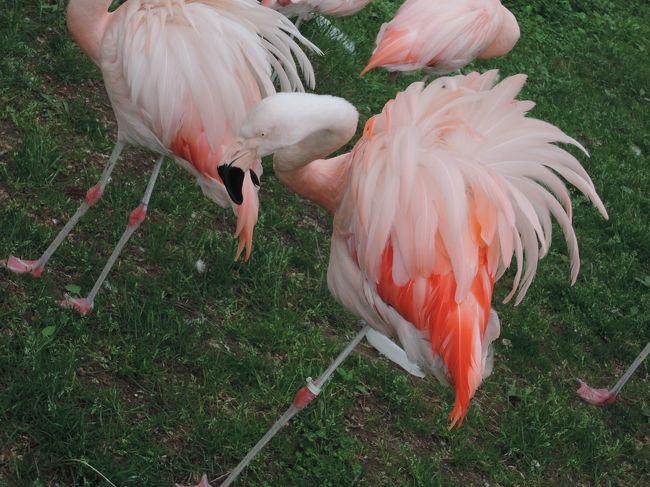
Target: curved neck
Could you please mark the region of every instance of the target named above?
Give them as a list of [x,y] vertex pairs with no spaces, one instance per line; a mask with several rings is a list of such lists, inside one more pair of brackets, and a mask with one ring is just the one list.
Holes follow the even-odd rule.
[[75,41],[90,58],[97,64],[99,64],[101,42],[110,16],[108,10],[113,0],[70,0],[67,11],[67,24],[70,32]]
[[351,154],[347,153],[330,159],[321,159],[315,160],[306,165],[290,170],[278,170],[278,153],[274,159],[274,166],[275,172],[281,182],[295,193],[319,205],[331,214],[335,213],[344,184],[347,180],[350,158]]
[[336,208],[343,183],[347,179],[349,154],[343,155],[329,159],[321,159],[340,148],[351,139],[356,129],[357,118],[356,113],[347,120],[343,116],[343,123],[339,114],[330,126],[317,131],[306,137],[299,143],[276,151],[274,158],[274,171],[282,183],[290,189],[301,196],[314,202],[333,214]]

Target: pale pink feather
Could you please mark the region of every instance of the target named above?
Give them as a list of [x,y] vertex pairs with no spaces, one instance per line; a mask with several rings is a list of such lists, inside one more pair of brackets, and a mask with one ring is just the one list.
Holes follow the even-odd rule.
[[[490,344],[499,334],[499,321],[491,306],[494,281],[516,260],[517,264],[513,289],[521,300],[535,275],[538,260],[548,251],[554,217],[566,235],[574,276],[578,264],[577,243],[570,219],[570,198],[561,176],[583,191],[606,217],[605,211],[585,170],[573,156],[554,144],[559,142],[582,146],[554,126],[526,116],[534,103],[516,100],[526,78],[517,74],[497,84],[497,71],[438,79],[428,86],[416,82],[386,104],[382,112],[367,121],[363,135],[349,154],[325,160],[321,158],[345,145],[355,130],[358,114],[349,103],[336,97],[305,94],[280,94],[263,100],[253,111],[242,128],[242,146],[258,157],[274,153],[274,169],[279,179],[291,189],[335,214],[327,284],[338,301],[382,333],[398,336],[410,360],[429,369],[441,381],[454,383],[457,399],[451,415],[452,424],[460,424],[481,381],[491,371]],[[249,170],[249,159],[239,169]]]
[[338,17],[351,15],[362,9],[373,0],[262,0],[262,5],[278,11],[288,17],[295,17],[308,18],[315,14]]
[[[493,282],[502,275],[514,257],[517,263],[512,295],[519,290],[517,303],[523,298],[535,275],[538,260],[546,254],[551,241],[552,217],[558,221],[567,241],[574,281],[579,263],[577,240],[571,224],[571,200],[560,175],[585,193],[606,218],[607,214],[588,176],[575,158],[553,143],[580,144],[551,125],[526,116],[533,103],[515,100],[525,81],[525,75],[512,76],[497,84],[497,71],[439,79],[427,86],[415,82],[367,123],[363,136],[351,152],[348,179],[335,215],[333,240],[328,282],[338,300],[378,328],[399,336],[413,362],[427,364],[439,376],[442,356],[444,371],[456,385],[456,404],[452,413],[452,423],[461,422],[473,394],[492,367],[489,345],[499,334],[498,316],[489,309]],[[430,348],[414,345],[426,341]]]
[[[398,282],[404,282],[404,269],[410,279],[431,275],[436,265],[431,256],[440,255],[436,242],[443,245],[457,281],[456,301],[463,301],[476,272],[475,237],[466,226],[469,216],[468,193],[481,205],[481,238],[492,251],[492,276],[498,278],[509,265],[513,254],[519,264],[513,290],[519,289],[521,300],[535,273],[538,259],[546,253],[551,239],[551,216],[557,219],[565,235],[571,259],[573,281],[579,264],[577,241],[571,223],[570,195],[558,176],[563,176],[589,197],[603,216],[607,214],[587,174],[574,157],[553,143],[557,141],[582,146],[552,125],[526,116],[531,103],[514,99],[525,82],[525,75],[513,76],[496,85],[496,71],[439,79],[427,86],[415,82],[369,122],[373,127],[355,146],[347,189],[343,195],[336,226],[354,235],[359,263],[371,281],[378,282],[377,269],[387,242],[392,241],[400,255]],[[424,237],[427,232],[440,238]]]
[[375,51],[361,74],[380,66],[392,71],[411,71],[425,68],[435,73],[442,74],[459,69],[473,61],[477,57],[486,58],[504,55],[513,48],[519,37],[519,28],[515,18],[498,0],[406,0],[390,22],[383,24],[377,37]]

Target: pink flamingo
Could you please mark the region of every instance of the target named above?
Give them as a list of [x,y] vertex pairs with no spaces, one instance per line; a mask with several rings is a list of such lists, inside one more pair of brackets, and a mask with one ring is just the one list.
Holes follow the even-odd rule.
[[338,17],[351,15],[357,12],[369,4],[373,0],[262,0],[262,5],[276,10],[289,17],[309,18],[314,14],[318,14]]
[[599,389],[594,389],[578,378],[581,387],[575,392],[585,401],[591,404],[600,406],[613,403],[623,387],[631,377],[639,366],[640,366],[650,353],[650,343],[649,341],[630,366],[615,385],[610,389],[603,388]]
[[377,37],[375,50],[361,75],[377,67],[383,67],[390,71],[411,71],[423,69],[438,74],[448,73],[464,67],[476,58],[485,59],[505,55],[515,46],[520,34],[519,27],[514,15],[497,0],[406,0],[391,21],[382,25]]
[[[525,81],[525,75],[512,76],[497,84],[497,71],[438,79],[427,86],[417,82],[386,104],[382,112],[367,121],[362,137],[349,153],[329,159],[321,159],[348,142],[356,130],[358,111],[342,98],[309,94],[278,94],[262,100],[242,126],[235,156],[222,171],[246,172],[251,160],[274,153],[273,170],[286,187],[330,211],[334,222],[327,285],[338,301],[381,333],[398,337],[411,362],[434,374],[441,382],[454,384],[456,401],[450,415],[451,426],[462,424],[472,396],[492,368],[491,342],[499,336],[499,320],[491,305],[494,282],[501,277],[516,256],[517,267],[508,301],[518,291],[516,302],[521,302],[536,273],[537,261],[547,253],[551,240],[551,216],[557,220],[565,235],[571,261],[571,276],[574,283],[579,269],[578,243],[571,224],[572,210],[570,196],[559,175],[586,195],[606,219],[608,215],[589,177],[577,159],[553,142],[571,144],[586,152],[578,142],[550,124],[525,116],[535,103],[515,100]],[[240,193],[240,188],[231,188],[226,177],[229,193]]]
[[[196,178],[205,195],[223,207],[231,206],[217,169],[220,161],[249,110],[265,96],[275,92],[271,73],[277,75],[282,90],[302,89],[295,57],[310,86],[314,83],[313,71],[308,59],[293,38],[316,50],[285,17],[250,0],[129,0],[111,13],[107,12],[113,0],[70,0],[67,13],[68,28],[76,42],[101,70],[118,124],[117,142],[98,183],[89,189],[81,206],[38,260],[30,261],[11,256],[0,264],[15,273],[29,273],[38,278],[51,256],[83,215],[100,199],[121,152],[127,144],[146,147],[160,154],[140,204],[131,214],[126,229],[89,294],[84,298],[67,298],[60,303],[85,314],[91,311],[95,297],[126,242],[145,218],[150,197],[165,157],[172,157]],[[237,256],[246,248],[246,259],[250,255],[258,208],[257,189],[261,167],[259,162],[253,162],[253,171],[241,176],[246,204],[233,207],[238,219],[236,233],[240,240]]]

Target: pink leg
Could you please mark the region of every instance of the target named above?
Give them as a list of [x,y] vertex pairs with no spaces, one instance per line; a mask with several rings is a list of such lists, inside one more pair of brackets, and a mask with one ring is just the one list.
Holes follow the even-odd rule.
[[141,203],[131,212],[127,227],[108,260],[99,276],[88,295],[84,298],[72,298],[66,294],[64,300],[60,301],[60,305],[65,308],[74,308],[82,315],[86,315],[93,309],[94,299],[99,291],[103,283],[120,254],[123,248],[135,231],[146,218],[147,207],[164,159],[162,155],[156,164],[151,176]]
[[575,392],[585,401],[594,405],[602,405],[614,403],[620,391],[636,370],[650,353],[650,341],[644,348],[619,380],[611,390],[605,389],[594,389],[578,378],[581,387]]
[[227,487],[231,485],[257,454],[272,438],[280,429],[288,423],[290,419],[307,406],[319,394],[322,387],[332,374],[341,364],[360,342],[370,329],[369,325],[361,322],[364,326],[360,332],[351,340],[345,348],[322,374],[314,382],[311,377],[307,378],[307,385],[298,390],[292,403],[282,416],[275,422],[267,432],[248,453],[219,487]]
[[73,216],[67,223],[54,240],[39,259],[34,261],[21,259],[14,256],[9,256],[8,259],[0,261],[0,268],[5,267],[9,270],[17,274],[30,273],[36,278],[40,277],[47,262],[70,232],[81,218],[101,197],[116,163],[124,147],[123,142],[117,142],[113,150],[109,161],[100,178],[99,182],[88,190],[84,201]]

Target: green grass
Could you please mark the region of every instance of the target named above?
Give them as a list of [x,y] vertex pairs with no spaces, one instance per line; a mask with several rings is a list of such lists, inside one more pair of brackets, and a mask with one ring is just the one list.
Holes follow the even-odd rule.
[[[174,481],[196,481],[204,470],[212,480],[229,471],[282,412],[307,376],[317,376],[358,329],[353,318],[333,301],[325,283],[331,223],[324,212],[285,191],[267,169],[253,255],[249,263],[232,263],[234,218],[205,199],[187,173],[168,163],[153,195],[151,217],[130,242],[89,317],[81,318],[56,306],[67,284],[88,291],[142,192],[156,155],[129,149],[101,203],[93,208],[58,252],[40,281],[2,273],[0,277],[0,486],[107,486],[102,475],[118,486],[172,485]],[[508,57],[467,67],[479,70],[498,67],[504,76],[522,71],[530,76],[523,96],[539,103],[532,114],[557,125],[587,146],[592,158],[582,158],[611,215],[606,223],[583,197],[575,198],[575,223],[581,248],[582,270],[576,286],[570,287],[564,243],[557,237],[550,255],[541,263],[535,282],[521,306],[495,304],[502,320],[502,340],[497,341],[495,371],[479,390],[462,429],[446,430],[454,395],[433,380],[412,379],[361,345],[317,399],[271,442],[243,475],[239,485],[647,485],[650,474],[650,406],[648,365],[643,365],[615,405],[600,409],[580,403],[574,392],[578,376],[597,386],[612,385],[650,337],[650,160],[650,5],[644,0],[530,0],[526,2],[505,1],[521,22],[522,40]],[[64,1],[3,1],[0,16],[0,256],[37,257],[99,176],[117,129],[98,72],[69,39],[64,24]],[[363,122],[418,75],[390,83],[385,71],[356,76],[369,56],[378,27],[396,10],[398,2],[376,0],[357,16],[332,21],[355,41],[358,50],[351,55],[308,22],[303,29],[326,53],[315,61],[319,92],[344,96],[359,108]],[[193,265],[200,256],[207,262],[207,272],[199,275]],[[497,298],[507,294],[506,281],[497,285]]]

